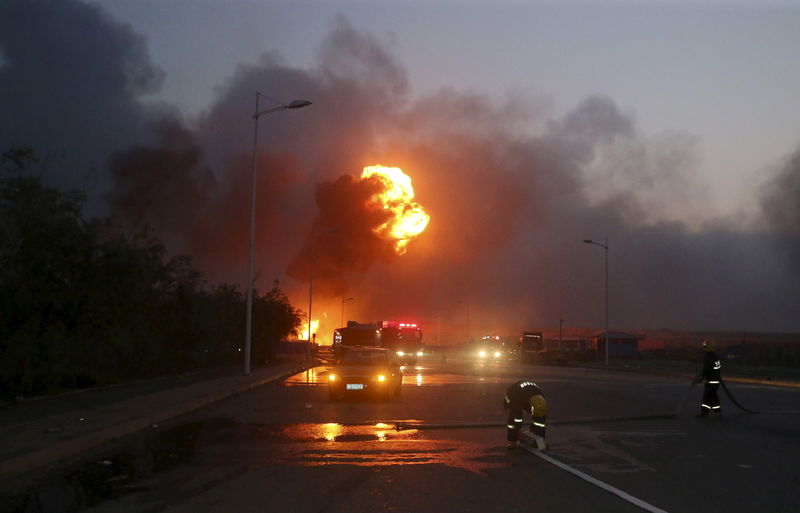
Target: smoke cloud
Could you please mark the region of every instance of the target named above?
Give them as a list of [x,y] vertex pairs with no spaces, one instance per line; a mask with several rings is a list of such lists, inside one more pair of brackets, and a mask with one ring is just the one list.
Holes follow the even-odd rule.
[[765,183],[762,188],[761,207],[764,213],[764,217],[768,230],[776,232],[785,236],[800,237],[800,146],[787,160],[777,174]]
[[395,257],[393,242],[381,239],[372,231],[389,219],[389,214],[385,211],[369,207],[371,198],[384,188],[376,179],[363,180],[349,175],[343,175],[334,181],[325,181],[317,187],[316,201],[318,213],[302,248],[289,263],[287,271],[290,276],[306,283],[313,275],[322,286],[318,293],[334,297],[341,296],[348,292],[347,282],[343,275],[347,272],[367,272],[379,258],[389,262]]
[[51,182],[61,186],[81,184],[96,193],[107,190],[108,183],[102,169],[109,151],[142,140],[148,113],[141,101],[143,97],[158,90],[165,74],[150,61],[145,41],[128,26],[112,19],[98,7],[73,0],[4,0],[0,5],[0,148],[25,145],[33,148],[50,163],[45,170]]
[[[489,332],[511,333],[530,327],[557,326],[561,317],[571,326],[604,327],[604,249],[581,241],[607,239],[611,329],[659,328],[800,331],[800,258],[796,258],[800,223],[800,150],[760,190],[761,217],[746,225],[727,219],[698,223],[708,186],[696,178],[698,140],[689,134],[667,133],[644,138],[637,130],[634,118],[609,97],[592,95],[562,117],[546,118],[522,97],[501,100],[449,87],[428,95],[415,97],[403,66],[377,38],[336,17],[312,67],[299,70],[272,52],[249,64],[242,64],[218,90],[213,104],[190,125],[166,108],[152,109],[139,102],[158,85],[162,73],[150,63],[144,43],[131,29],[106,17],[100,9],[72,1],[40,2],[23,15],[20,1],[11,1],[0,10],[0,98],[5,106],[28,84],[41,80],[61,97],[40,105],[33,99],[0,114],[0,134],[5,145],[12,125],[16,140],[52,149],[56,141],[82,161],[107,162],[110,190],[104,197],[117,220],[129,226],[148,223],[166,240],[171,251],[189,253],[210,278],[245,284],[255,93],[259,89],[286,104],[297,97],[315,102],[306,109],[277,112],[258,119],[256,249],[257,286],[267,288],[276,277],[297,305],[307,304],[308,279],[314,277],[314,311],[323,314],[322,333],[336,327],[347,296],[347,317],[364,321],[393,318],[420,321],[430,334],[442,325],[442,338],[463,338],[468,323],[473,336]],[[357,178],[365,165],[399,166],[412,177],[417,198],[432,218],[427,230],[400,257],[370,231],[384,214],[362,208],[376,185]],[[100,31],[112,42],[113,59],[82,51],[93,30],[38,35],[46,44],[32,44],[36,36],[14,28],[23,25],[49,31],[44,21],[62,15]],[[55,61],[75,69],[53,72],[45,64]],[[85,84],[97,82],[98,94],[86,92]],[[77,90],[80,102],[66,102]],[[70,123],[53,123],[54,114]],[[69,64],[57,56],[67,51]]]

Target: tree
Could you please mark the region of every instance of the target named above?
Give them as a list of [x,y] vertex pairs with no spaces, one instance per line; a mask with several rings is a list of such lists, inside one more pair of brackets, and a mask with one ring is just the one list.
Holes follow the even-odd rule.
[[[46,186],[27,172],[36,156],[25,151],[3,153],[0,168],[0,214],[0,397],[26,396],[135,378],[177,373],[239,362],[244,334],[244,299],[237,287],[225,283],[211,288],[187,255],[169,256],[166,248],[146,226],[127,234],[107,220],[85,221],[81,214],[83,196],[75,193],[65,193]],[[257,363],[273,358],[277,342],[289,335],[301,323],[299,314],[276,284],[266,295],[256,295],[253,356]]]
[[254,294],[253,333],[251,353],[251,362],[260,363],[273,359],[279,342],[284,339],[291,333],[295,332],[300,325],[301,321],[300,311],[292,306],[276,280],[272,289],[264,295]]

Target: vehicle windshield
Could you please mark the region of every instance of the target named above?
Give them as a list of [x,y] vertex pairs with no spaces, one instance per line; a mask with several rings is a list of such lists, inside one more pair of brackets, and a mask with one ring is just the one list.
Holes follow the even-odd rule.
[[379,351],[364,351],[350,350],[342,357],[341,362],[342,364],[355,365],[373,365],[378,366],[382,365],[384,366],[388,364],[388,361],[386,353]]

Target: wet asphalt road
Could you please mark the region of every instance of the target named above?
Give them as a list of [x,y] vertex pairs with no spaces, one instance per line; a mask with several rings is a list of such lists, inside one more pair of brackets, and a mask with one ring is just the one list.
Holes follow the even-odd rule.
[[[683,379],[585,369],[478,363],[451,357],[448,362],[426,361],[405,371],[402,395],[385,402],[355,396],[330,402],[325,385],[327,368],[321,366],[277,384],[264,386],[187,415],[159,428],[121,441],[117,448],[87,464],[92,483],[90,512],[194,512],[198,511],[245,512],[485,512],[490,511],[629,512],[644,510],[523,450],[507,451],[503,427],[398,431],[393,428],[400,421],[505,423],[502,401],[504,387],[519,378],[534,379],[546,393],[549,405],[548,456],[641,500],[652,511],[797,512],[800,508],[800,415],[746,415],[735,410],[724,396],[722,418],[694,419],[701,387],[691,389],[685,409],[675,418],[648,420],[620,420],[624,418],[673,413],[691,388]],[[800,389],[730,385],[738,400],[752,409],[800,411]],[[618,421],[590,422],[600,418],[616,417]]]

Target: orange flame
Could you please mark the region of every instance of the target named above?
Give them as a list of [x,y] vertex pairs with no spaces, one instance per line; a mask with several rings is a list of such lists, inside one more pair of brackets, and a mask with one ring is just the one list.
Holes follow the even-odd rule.
[[[302,323],[301,329],[298,329],[297,334],[300,339],[307,340],[309,336],[309,326],[308,321]],[[316,319],[311,321],[311,336],[318,333],[319,327],[319,321],[320,320]]]
[[410,241],[420,235],[428,225],[430,218],[421,205],[414,200],[415,195],[410,177],[399,168],[377,165],[364,167],[361,179],[373,177],[379,179],[384,186],[384,190],[371,198],[370,204],[391,212],[392,216],[388,221],[373,230],[381,238],[395,241],[395,251],[399,254],[404,254]]

